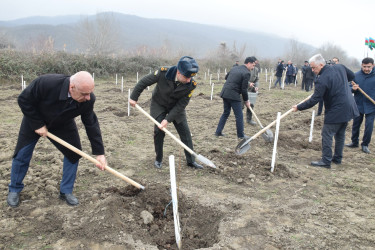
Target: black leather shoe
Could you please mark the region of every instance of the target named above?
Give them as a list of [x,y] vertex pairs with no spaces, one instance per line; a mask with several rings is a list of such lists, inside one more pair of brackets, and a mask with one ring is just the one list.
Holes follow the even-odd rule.
[[362,151],[365,153],[370,154],[370,150],[369,150],[368,146],[362,146]]
[[353,143],[345,144],[345,146],[350,148],[354,148],[358,147],[358,144],[351,142]]
[[196,162],[191,162],[193,163],[188,163],[187,165],[193,168],[199,169],[203,169],[203,166],[199,164]]
[[163,168],[162,167],[162,162],[156,161],[155,160],[154,165],[155,167],[159,169]]
[[62,200],[65,200],[67,204],[71,206],[75,206],[79,204],[78,199],[71,193],[65,194],[60,192],[60,196],[58,197]]
[[245,135],[244,137],[239,137],[237,138],[241,140],[245,139],[247,139],[251,138]]
[[333,160],[332,159],[332,163],[337,164],[335,165],[340,165],[341,163],[341,161]]
[[217,137],[224,136],[226,135],[222,133],[215,133],[214,135]]
[[7,197],[7,201],[8,205],[12,207],[16,207],[19,206],[20,200],[20,193],[14,192],[9,192]]
[[329,168],[327,169],[331,168],[331,165],[329,164],[327,164],[320,160],[321,161],[312,161],[311,164],[312,166],[316,167],[320,167]]

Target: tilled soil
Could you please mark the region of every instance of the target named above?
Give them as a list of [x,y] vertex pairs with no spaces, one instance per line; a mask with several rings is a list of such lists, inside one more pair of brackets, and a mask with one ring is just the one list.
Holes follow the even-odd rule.
[[[6,204],[12,157],[22,116],[17,103],[17,97],[21,90],[18,84],[0,84],[1,121],[0,140],[0,193],[2,198],[0,218],[0,249],[177,249],[174,230],[168,163],[168,155],[175,154],[179,212],[183,249],[373,249],[375,245],[374,195],[375,161],[373,154],[363,154],[360,149],[344,148],[344,159],[341,165],[332,165],[331,169],[312,168],[308,163],[321,157],[321,131],[324,116],[316,117],[312,142],[309,142],[311,110],[289,114],[281,122],[274,173],[270,171],[274,144],[267,142],[260,136],[250,142],[251,149],[243,155],[235,155],[234,150],[239,141],[236,137],[234,114],[230,116],[223,132],[227,136],[218,138],[213,135],[223,109],[219,93],[223,83],[216,83],[212,100],[210,95],[211,85],[198,77],[199,84],[187,108],[188,119],[193,139],[195,152],[206,157],[215,163],[216,169],[207,167],[203,170],[192,169],[186,165],[183,149],[169,137],[165,137],[163,169],[154,169],[153,124],[133,107],[128,115],[127,90],[123,92],[113,81],[98,81],[95,90],[97,100],[95,108],[101,127],[109,166],[144,186],[141,191],[107,172],[99,170],[84,158],[80,162],[74,193],[80,201],[79,207],[71,207],[57,198],[62,171],[62,156],[47,139],[41,138],[35,149],[28,173],[24,181],[25,187],[21,194],[21,205],[17,208],[11,208]],[[311,94],[300,90],[300,86],[287,86],[284,90],[269,88],[262,75],[260,93],[254,109],[264,127],[276,119],[277,112],[286,113],[291,107]],[[90,145],[79,117],[77,121],[84,151],[90,154]],[[144,91],[139,101],[140,106],[149,111],[152,87]],[[245,124],[245,133],[250,136],[257,133],[261,127]],[[346,132],[346,142],[350,141],[351,121]],[[178,137],[174,127],[170,124],[167,128]],[[134,82],[128,80],[126,88],[134,86]]]

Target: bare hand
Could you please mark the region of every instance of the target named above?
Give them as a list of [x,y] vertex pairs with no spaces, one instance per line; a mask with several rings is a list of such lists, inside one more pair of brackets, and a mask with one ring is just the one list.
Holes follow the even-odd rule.
[[132,107],[136,107],[135,106],[137,103],[138,102],[131,99],[129,99],[129,102]]
[[96,164],[97,167],[101,170],[105,170],[105,168],[107,164],[107,163],[106,159],[104,155],[98,155],[96,158],[96,160],[100,162],[100,164]]
[[36,130],[35,129],[35,133],[36,133],[42,137],[46,137],[48,132],[48,130],[45,125],[44,126]]
[[161,123],[161,124],[162,125],[158,126],[160,130],[161,128],[161,130],[167,127],[168,123],[168,121],[164,119]]
[[250,104],[251,104],[249,100],[245,102],[246,107],[249,109],[250,109]]
[[249,85],[249,87],[254,87],[254,83],[252,82],[250,82]]
[[358,90],[359,87],[360,86],[353,81],[352,82],[352,89],[354,90]]
[[292,107],[293,111],[294,112],[298,111],[297,105],[295,105]]

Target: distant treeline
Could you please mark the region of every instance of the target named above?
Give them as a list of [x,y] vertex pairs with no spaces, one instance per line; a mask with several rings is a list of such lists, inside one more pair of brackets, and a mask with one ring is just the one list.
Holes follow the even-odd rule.
[[0,79],[7,81],[19,80],[22,74],[25,79],[33,79],[42,74],[55,73],[71,75],[79,71],[87,71],[101,78],[112,77],[116,74],[124,74],[124,75],[136,72],[140,72],[140,74],[144,74],[162,65],[169,65],[172,63],[168,60],[157,58],[133,57],[98,56],[92,55],[69,54],[63,52],[47,53],[28,53],[11,50],[0,50]]

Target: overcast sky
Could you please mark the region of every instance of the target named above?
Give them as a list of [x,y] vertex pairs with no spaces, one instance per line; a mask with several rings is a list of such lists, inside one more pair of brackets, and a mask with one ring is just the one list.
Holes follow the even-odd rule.
[[360,60],[366,55],[374,57],[374,51],[368,51],[364,44],[365,38],[370,36],[375,39],[374,17],[375,13],[375,0],[315,0],[311,1],[291,0],[254,0],[165,0],[159,1],[151,0],[35,0],[0,0],[0,20],[4,21],[33,16],[56,16],[76,14],[83,15],[90,15],[105,11],[111,11],[135,15],[148,18],[161,18],[179,20],[212,25],[254,30],[278,35],[287,38],[292,38],[318,47],[325,43],[329,42],[341,47],[347,54]]

